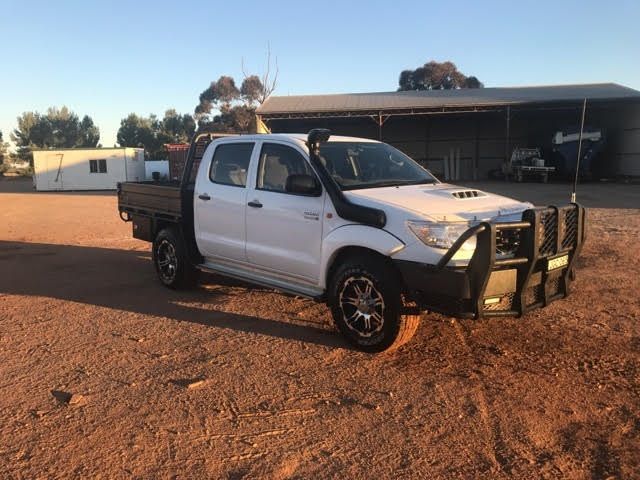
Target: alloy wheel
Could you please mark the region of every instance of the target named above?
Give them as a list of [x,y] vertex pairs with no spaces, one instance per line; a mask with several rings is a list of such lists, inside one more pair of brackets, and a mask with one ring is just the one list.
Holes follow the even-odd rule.
[[156,255],[159,274],[163,282],[170,284],[174,279],[176,275],[178,264],[177,256],[174,245],[166,239],[163,239],[158,246],[156,251]]
[[384,311],[385,307],[384,300],[381,293],[377,290],[373,282],[369,278],[362,276],[357,277],[350,277],[345,281],[339,294],[339,302],[343,317],[344,322],[348,328],[356,333],[361,337],[368,338],[382,330],[384,323]]

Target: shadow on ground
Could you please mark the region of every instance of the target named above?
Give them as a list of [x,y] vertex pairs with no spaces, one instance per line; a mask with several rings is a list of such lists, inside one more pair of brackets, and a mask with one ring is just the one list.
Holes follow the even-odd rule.
[[108,196],[116,196],[116,190],[88,190],[66,191],[36,191],[31,177],[8,177],[0,176],[0,193],[21,193],[19,194],[32,193],[35,195],[54,194],[59,195],[85,195]]
[[[227,294],[223,291],[218,293],[208,291],[203,288],[187,292],[173,291],[162,287],[156,278],[149,255],[143,252],[91,247],[0,241],[0,293],[17,295],[40,296],[162,317],[214,327],[254,333],[333,347],[348,348],[339,335],[324,328],[320,328],[311,322],[307,325],[241,315],[216,309],[188,307],[184,304],[195,303],[213,305],[220,303]],[[209,283],[249,289],[253,287],[208,274],[203,280]]]

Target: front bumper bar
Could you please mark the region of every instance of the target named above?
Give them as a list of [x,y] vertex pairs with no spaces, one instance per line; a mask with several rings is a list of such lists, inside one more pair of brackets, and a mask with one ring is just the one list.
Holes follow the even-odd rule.
[[[484,222],[467,230],[446,253],[437,266],[408,261],[393,260],[401,273],[409,299],[421,310],[429,310],[464,318],[479,318],[493,316],[520,316],[531,310],[545,306],[555,300],[566,297],[569,293],[576,260],[585,240],[585,209],[576,202],[562,207],[553,206],[525,210],[521,222],[501,223]],[[466,240],[476,236],[476,248],[468,266],[461,268],[446,267],[448,263]],[[509,255],[497,254],[506,250],[511,251]]]

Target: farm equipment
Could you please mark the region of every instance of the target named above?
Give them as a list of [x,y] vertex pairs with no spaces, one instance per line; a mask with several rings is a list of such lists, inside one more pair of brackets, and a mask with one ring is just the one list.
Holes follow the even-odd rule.
[[[553,159],[558,175],[562,177],[573,177],[575,174],[577,156],[579,147],[580,130],[577,126],[557,131],[554,135],[552,141],[553,151],[554,155]],[[596,159],[605,146],[604,136],[603,131],[597,128],[585,127],[582,136],[582,143],[580,165],[578,175],[582,178],[587,178],[597,176],[598,171]]]

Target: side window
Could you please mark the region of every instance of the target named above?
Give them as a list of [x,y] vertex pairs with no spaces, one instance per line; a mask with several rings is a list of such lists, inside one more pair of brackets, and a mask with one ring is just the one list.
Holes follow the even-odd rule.
[[96,160],[89,160],[90,173],[107,173],[107,166],[106,159],[100,159]]
[[315,176],[309,164],[299,152],[292,148],[284,145],[270,143],[266,143],[262,146],[259,163],[256,188],[258,189],[282,193],[286,193],[285,187],[288,176],[294,174],[306,174]]
[[219,145],[216,147],[209,174],[210,180],[215,183],[233,186],[246,187],[246,181],[251,155],[254,145],[253,143],[230,143]]

